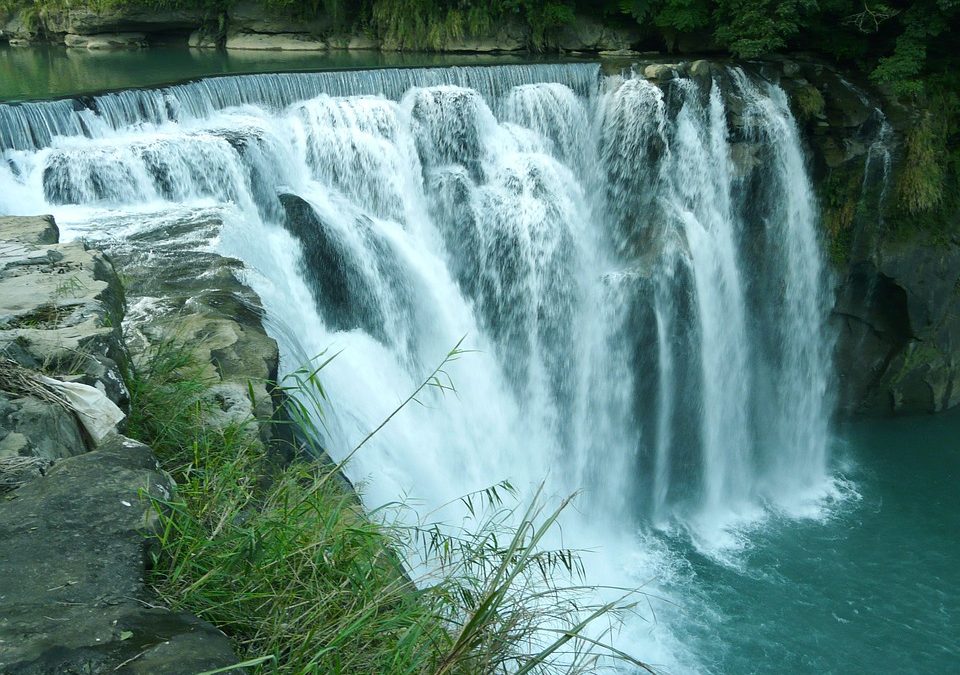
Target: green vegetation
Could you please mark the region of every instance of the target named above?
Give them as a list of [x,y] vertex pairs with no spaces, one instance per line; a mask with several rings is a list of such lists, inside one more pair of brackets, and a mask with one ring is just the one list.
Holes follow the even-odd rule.
[[[857,0],[305,0],[259,0],[268,8],[295,12],[305,18],[323,15],[337,28],[367,29],[407,49],[440,49],[447,40],[485,33],[510,18],[527,27],[533,48],[549,48],[554,33],[583,15],[610,24],[634,27],[644,49],[672,48],[680,36],[693,35],[706,48],[712,38],[715,47],[746,59],[789,48],[811,49],[870,68],[878,82],[893,83],[901,93],[921,93],[926,77],[954,58],[947,36],[956,27],[960,6],[957,0],[892,0],[888,3]],[[0,8],[29,7],[38,12],[84,5],[102,10],[131,5],[161,9],[201,7],[212,12],[224,11],[235,0],[0,0]]]
[[958,90],[945,83],[950,79],[938,78],[925,84],[924,93],[913,97],[917,105],[911,120],[912,125],[907,131],[896,182],[898,206],[891,219],[891,235],[905,235],[918,231],[925,231],[944,244],[960,234],[960,226],[955,215],[960,208],[960,108]]
[[[579,580],[583,570],[576,551],[545,549],[543,541],[570,499],[547,511],[538,493],[527,508],[518,509],[511,485],[504,483],[460,500],[468,515],[466,527],[449,528],[433,523],[408,525],[412,512],[399,503],[365,515],[354,494],[343,486],[336,465],[302,459],[284,465],[260,442],[261,423],[292,424],[301,443],[312,444],[318,430],[309,422],[327,401],[317,376],[327,363],[292,374],[279,388],[287,399],[287,422],[250,420],[218,427],[211,423],[203,397],[208,385],[187,351],[166,343],[129,375],[132,404],[128,434],[151,444],[178,485],[178,493],[157,507],[161,527],[151,580],[159,594],[171,607],[192,612],[219,627],[233,640],[240,658],[256,673],[445,673],[458,674],[551,672],[558,663],[570,664],[570,672],[594,671],[601,658],[619,660],[645,670],[643,663],[603,646],[605,633],[586,635],[594,623],[614,626],[621,613],[633,610],[628,601],[596,605]],[[455,349],[407,400],[414,402],[431,390],[448,391],[451,386],[442,367],[462,352]],[[409,567],[400,562],[400,554],[409,556]],[[354,449],[359,451],[376,430]]]
[[822,94],[814,85],[806,85],[798,88],[793,96],[797,116],[801,122],[808,122],[823,114],[825,109],[826,104]]
[[943,118],[935,118],[933,111],[923,111],[906,137],[905,155],[897,188],[904,209],[911,214],[917,214],[936,209],[943,201],[945,162],[945,126]]
[[[486,34],[510,21],[526,29],[531,49],[551,49],[558,31],[585,17],[613,26],[632,28],[639,49],[672,50],[684,36],[701,49],[722,50],[740,58],[753,58],[786,49],[812,50],[858,67],[898,95],[919,98],[957,90],[956,68],[957,58],[950,37],[960,21],[960,0],[772,0],[306,0],[258,0],[269,10],[292,11],[305,18],[325,16],[333,30],[361,30],[379,36],[394,48],[439,50],[452,41]],[[233,0],[0,0],[0,9],[30,8],[29,18],[39,24],[41,15],[52,10],[85,5],[102,10],[129,5],[162,9],[200,7],[214,16],[228,9]]]
[[820,200],[824,235],[828,256],[834,264],[843,265],[849,260],[851,249],[855,222],[864,202],[863,187],[863,166],[857,166],[856,168],[836,169],[820,184]]
[[430,0],[386,0],[373,4],[369,21],[383,36],[385,41],[399,48],[423,48],[439,50],[449,43],[471,35],[479,35],[492,30],[493,13],[483,11],[478,7],[469,7],[464,10],[457,8],[446,8]]

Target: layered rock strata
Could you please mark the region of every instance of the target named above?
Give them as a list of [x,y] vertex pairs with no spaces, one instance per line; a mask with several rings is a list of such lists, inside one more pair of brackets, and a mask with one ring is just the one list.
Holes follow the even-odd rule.
[[[155,500],[169,500],[176,488],[149,448],[114,432],[97,445],[74,412],[34,387],[10,384],[42,377],[85,384],[113,405],[129,405],[120,372],[131,351],[134,359],[160,342],[182,340],[205,367],[211,384],[207,394],[216,403],[212,420],[232,421],[256,414],[270,418],[274,409],[269,382],[277,373],[277,345],[262,331],[258,298],[235,278],[237,263],[212,255],[178,259],[172,251],[161,252],[153,265],[118,255],[132,310],[124,323],[133,340],[129,351],[119,328],[124,317],[124,292],[110,258],[77,242],[60,244],[53,218],[0,218],[0,420],[0,570],[0,672],[12,675],[71,673],[183,674],[226,668],[237,662],[227,637],[206,622],[162,607],[145,582],[151,531],[157,524]],[[197,274],[196,263],[203,263],[204,274]]]

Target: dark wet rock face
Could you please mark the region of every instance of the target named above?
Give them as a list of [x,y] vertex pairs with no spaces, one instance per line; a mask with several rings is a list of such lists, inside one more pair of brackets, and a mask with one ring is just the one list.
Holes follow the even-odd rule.
[[[293,194],[281,194],[279,198],[285,212],[284,226],[300,241],[303,251],[303,273],[308,280],[317,308],[328,325],[338,330],[361,329],[382,342],[392,339],[386,323],[386,312],[381,297],[372,290],[378,279],[389,279],[389,292],[399,306],[412,306],[410,290],[406,287],[397,257],[364,216],[358,217],[354,226],[370,248],[376,252],[372,262],[358,259],[353,249],[342,240],[344,235],[332,224],[325,221],[308,202]],[[376,265],[376,273],[372,273],[367,266]]]
[[857,263],[851,267],[840,288],[836,311],[840,332],[837,360],[844,397],[851,411],[870,414],[940,412],[960,403],[960,246],[926,241],[882,245],[874,259]]
[[910,111],[854,83],[823,64],[787,62],[795,74],[782,80],[805,134],[814,180],[819,190],[824,243],[832,262],[837,296],[833,316],[837,331],[836,370],[839,378],[841,411],[850,414],[884,415],[939,412],[960,404],[960,239],[934,236],[917,222],[896,231],[889,225],[898,206],[897,181],[903,158],[904,138],[911,125]]

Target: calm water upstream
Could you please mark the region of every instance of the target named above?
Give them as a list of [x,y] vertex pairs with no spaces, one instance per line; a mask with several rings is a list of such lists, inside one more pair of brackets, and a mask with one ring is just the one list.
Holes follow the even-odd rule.
[[374,68],[531,63],[530,57],[472,55],[383,53],[375,51],[336,51],[314,53],[308,52],[192,50],[174,47],[158,47],[144,50],[122,51],[94,51],[48,46],[16,49],[0,44],[0,101],[38,100],[119,89],[156,86],[206,76],[253,73]]
[[[348,469],[372,507],[407,493],[432,505],[504,479],[528,487],[548,476],[551,495],[586,488],[580,510],[563,523],[566,542],[589,549],[584,561],[595,583],[627,586],[649,583],[652,610],[626,626],[618,644],[672,673],[960,673],[960,415],[863,421],[831,429],[829,294],[817,241],[817,210],[800,139],[783,91],[747,68],[727,67],[709,83],[680,78],[665,92],[640,77],[605,77],[596,64],[527,65],[501,58],[188,52],[174,49],[98,54],[51,49],[0,50],[0,100],[23,101],[253,72],[371,69],[363,72],[222,78],[148,92],[122,92],[84,101],[0,106],[0,213],[53,212],[67,238],[83,237],[109,248],[144,230],[159,232],[185,222],[222,222],[221,234],[206,245],[244,260],[290,371],[304,356],[334,345],[344,351],[326,372],[333,410],[330,445],[333,456],[374,426],[464,332],[479,351],[452,370],[463,399],[403,411]],[[731,161],[730,100],[738,101],[742,133],[759,146],[762,166],[747,192]],[[325,269],[345,270],[351,301],[334,306]],[[758,221],[774,235],[761,255],[746,234]],[[290,204],[299,204],[299,229],[290,229]],[[332,250],[337,264],[310,266]],[[488,64],[513,64],[502,68],[434,68]]]

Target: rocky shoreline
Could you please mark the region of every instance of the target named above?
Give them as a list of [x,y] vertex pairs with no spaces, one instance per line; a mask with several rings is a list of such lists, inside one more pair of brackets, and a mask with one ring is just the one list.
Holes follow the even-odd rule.
[[[361,31],[345,33],[337,29],[331,17],[320,14],[312,20],[301,19],[292,7],[269,9],[255,0],[239,0],[223,13],[213,16],[201,9],[179,10],[159,10],[148,7],[122,7],[97,10],[89,7],[66,7],[36,15],[28,10],[21,10],[6,17],[0,16],[0,41],[15,46],[47,43],[92,50],[142,48],[155,45],[177,44],[197,49],[298,51],[363,50],[397,51],[403,46]],[[588,17],[580,17],[553,37],[554,49],[570,53],[630,55],[641,39],[637,29],[606,25]],[[465,36],[445,44],[444,51],[454,53],[525,53],[532,42],[529,29],[518,22],[506,22],[479,36]]]
[[[164,608],[145,582],[152,529],[158,524],[153,499],[169,500],[177,488],[150,448],[121,435],[123,425],[96,439],[83,412],[52,398],[38,382],[75,382],[102,410],[126,409],[130,400],[121,375],[129,362],[159,343],[172,339],[191,347],[211,384],[204,395],[214,402],[211,423],[228,422],[254,414],[268,420],[278,404],[269,394],[279,364],[276,344],[262,329],[258,297],[233,274],[238,263],[212,254],[189,254],[190,267],[177,265],[174,251],[153,250],[149,259],[120,253],[113,259],[78,242],[61,244],[52,217],[0,219],[0,338],[5,356],[0,383],[0,566],[6,572],[0,576],[0,672],[8,674],[99,673],[181,673],[226,668],[238,662],[227,637],[205,621]],[[272,432],[266,424],[261,437],[268,441]]]

